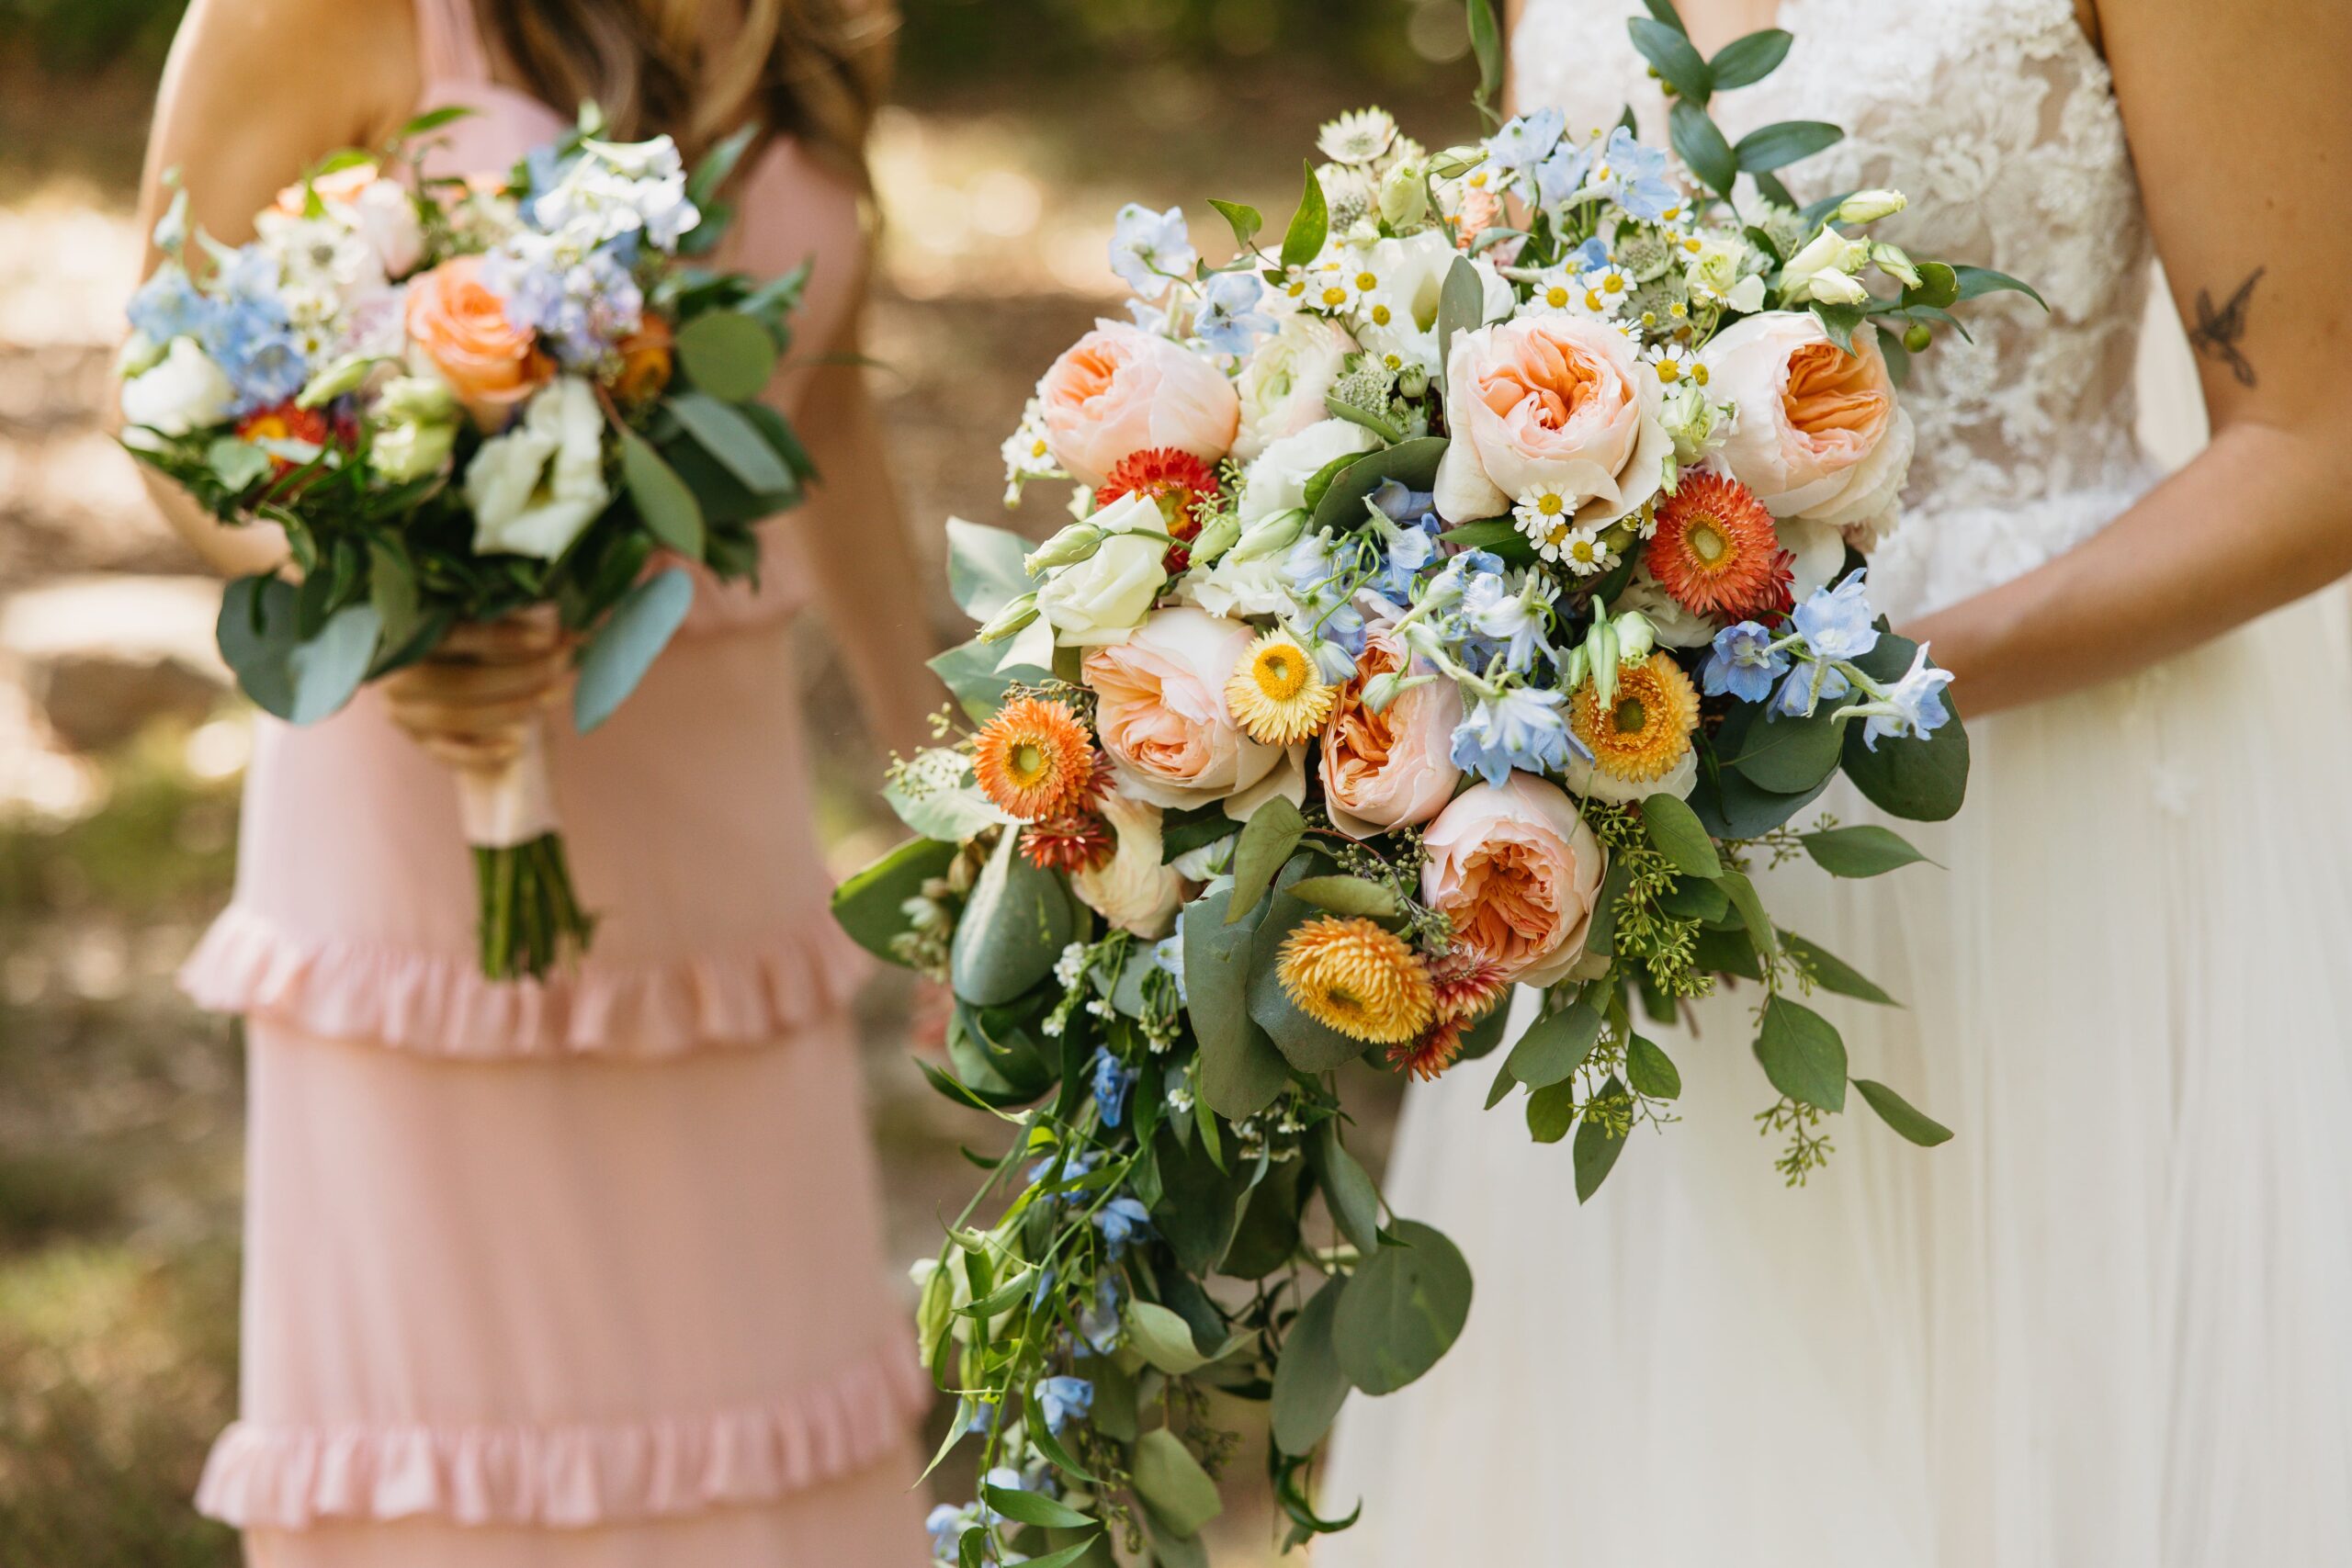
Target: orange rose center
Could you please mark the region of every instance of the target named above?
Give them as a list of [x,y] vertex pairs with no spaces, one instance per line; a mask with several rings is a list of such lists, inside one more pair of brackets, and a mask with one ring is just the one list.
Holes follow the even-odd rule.
[[1827,342],[1803,344],[1791,355],[1782,408],[1792,428],[1821,446],[1844,445],[1849,440],[1870,445],[1883,432],[1893,403],[1883,376],[1874,373],[1873,364],[1860,355],[1847,354]]

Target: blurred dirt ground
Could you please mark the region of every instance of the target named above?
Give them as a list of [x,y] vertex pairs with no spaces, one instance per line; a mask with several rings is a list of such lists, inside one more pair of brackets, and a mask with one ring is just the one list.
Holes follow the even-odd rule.
[[[228,889],[248,723],[209,649],[216,589],[163,528],[99,422],[120,310],[140,251],[127,210],[150,94],[145,70],[45,77],[0,50],[0,1563],[9,1568],[224,1568],[237,1558],[231,1535],[195,1518],[186,1503],[208,1442],[233,1406],[242,1071],[234,1027],[189,1010],[170,976]],[[1216,70],[1144,65],[1106,74],[1090,96],[1048,90],[1030,76],[966,81],[938,71],[882,119],[875,153],[887,237],[867,343],[910,525],[935,564],[941,518],[1000,514],[997,447],[1045,363],[1114,300],[1102,256],[1111,214],[1124,199],[1187,204],[1205,249],[1224,237],[1205,197],[1250,199],[1281,222],[1316,122],[1374,94],[1252,47],[1260,6],[1226,0],[1203,14],[1239,28],[1240,60]],[[893,1251],[910,1258],[935,1247],[937,1213],[967,1190],[956,1143],[993,1133],[928,1092],[909,1064],[909,992],[886,978],[864,1002],[875,1122],[889,1175]],[[872,795],[879,764],[842,695],[822,626],[811,621],[801,669],[823,769],[820,810],[835,871],[851,868],[898,836]],[[1415,3],[1406,67],[1378,95],[1432,145],[1471,130],[1451,4]],[[1261,1516],[1227,1521],[1222,1562],[1267,1559],[1270,1526]],[[1030,526],[1051,526],[1052,498],[1038,496]],[[939,629],[960,637],[942,592]]]

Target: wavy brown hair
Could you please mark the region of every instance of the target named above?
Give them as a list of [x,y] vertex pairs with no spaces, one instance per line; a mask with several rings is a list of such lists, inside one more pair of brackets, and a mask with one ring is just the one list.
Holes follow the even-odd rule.
[[710,0],[498,0],[483,8],[497,42],[536,96],[557,106],[596,100],[617,137],[634,138],[665,132],[676,137],[689,158],[751,121],[768,132],[796,136],[821,160],[865,184],[866,135],[888,85],[896,13],[892,0],[741,0],[741,24],[729,38],[709,25]]

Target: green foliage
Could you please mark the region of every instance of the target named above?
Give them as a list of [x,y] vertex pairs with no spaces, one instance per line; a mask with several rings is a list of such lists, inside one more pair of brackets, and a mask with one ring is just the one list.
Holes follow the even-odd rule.
[[751,316],[734,310],[713,310],[694,316],[678,329],[675,344],[677,364],[696,389],[710,399],[730,404],[747,402],[762,394],[774,376],[778,358],[775,340],[767,329]]
[[1852,1081],[1867,1103],[1894,1130],[1907,1140],[1923,1147],[1933,1147],[1951,1140],[1952,1132],[1914,1108],[1900,1094],[1881,1082],[1859,1078]]
[[1454,1245],[1439,1232],[1417,1222],[1398,1221],[1385,1242],[1364,1261],[1349,1281],[1334,1314],[1333,1335],[1337,1359],[1352,1385],[1378,1396],[1409,1384],[1432,1367],[1456,1339],[1466,1319],[1473,1292],[1469,1269]]
[[634,691],[685,618],[693,599],[693,581],[684,570],[673,568],[635,586],[622,598],[582,651],[573,697],[573,716],[576,728],[584,734],[601,726]]
[[1756,1054],[1773,1087],[1784,1095],[1824,1111],[1841,1111],[1845,1101],[1847,1055],[1838,1032],[1822,1016],[1784,996],[1774,995],[1765,1004],[1762,1024],[1755,1043]]
[[1346,1280],[1334,1278],[1316,1292],[1292,1323],[1272,1382],[1271,1411],[1272,1437],[1280,1452],[1306,1455],[1319,1443],[1346,1399],[1351,1386],[1338,1359],[1335,1338],[1336,1314]]
[[1305,164],[1305,178],[1300,203],[1286,231],[1278,257],[1284,267],[1307,266],[1320,252],[1329,233],[1329,212],[1327,199],[1311,160]]
[[1078,929],[1078,917],[1061,879],[1036,867],[1016,852],[1016,833],[1003,833],[968,897],[952,944],[951,975],[956,996],[968,1003],[984,1007],[1012,1001],[1044,979]]

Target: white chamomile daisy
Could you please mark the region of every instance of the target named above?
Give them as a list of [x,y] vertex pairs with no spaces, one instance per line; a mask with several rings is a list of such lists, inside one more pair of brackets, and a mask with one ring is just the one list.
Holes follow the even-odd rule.
[[1377,288],[1360,297],[1357,308],[1359,318],[1366,328],[1383,330],[1412,326],[1410,310],[1386,288]]
[[1564,265],[1542,269],[1534,278],[1525,309],[1529,314],[1546,315],[1567,314],[1581,309],[1583,290],[1579,283],[1571,276]]
[[1006,504],[1017,504],[1023,484],[1028,480],[1058,476],[1062,471],[1051,453],[1038,400],[1032,398],[1025,407],[1020,426],[1000,446],[1007,478]]
[[1646,350],[1643,356],[1652,367],[1660,382],[1669,389],[1687,383],[1703,388],[1708,378],[1707,367],[1693,350],[1687,345],[1668,341],[1657,344]]
[[1606,570],[1615,563],[1615,557],[1600,536],[1600,525],[1567,528],[1555,558],[1577,577],[1590,577]]
[[1574,520],[1577,498],[1557,486],[1544,485],[1522,493],[1514,505],[1511,513],[1515,527],[1535,548],[1544,560],[1555,562],[1561,560],[1563,552],[1577,531]]
[[1337,163],[1358,165],[1373,163],[1386,152],[1398,132],[1396,120],[1385,111],[1375,107],[1346,112],[1318,128],[1317,147],[1324,156]]
[[1691,220],[1694,215],[1694,209],[1687,198],[1678,196],[1660,212],[1656,221],[1664,226],[1679,226]]
[[1614,315],[1630,298],[1635,286],[1634,279],[1624,268],[1611,263],[1584,273],[1578,281],[1584,294],[1581,303],[1586,310],[1595,315]]

